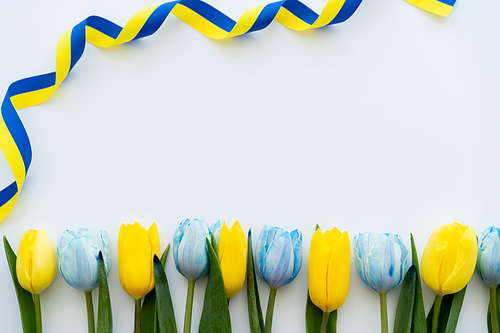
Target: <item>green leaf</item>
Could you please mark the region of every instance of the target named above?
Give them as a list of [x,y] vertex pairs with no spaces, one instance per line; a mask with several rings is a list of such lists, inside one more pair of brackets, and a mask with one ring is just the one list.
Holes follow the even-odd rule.
[[412,326],[411,333],[427,333],[427,329],[422,289],[422,284],[420,276],[419,264],[418,259],[418,253],[417,253],[413,235],[410,233],[411,244],[412,252],[412,263],[415,267],[416,273],[415,296],[413,310],[413,315]]
[[217,241],[215,237],[214,233],[210,233],[211,237],[211,244],[215,252],[218,258],[218,250]]
[[[141,308],[141,333],[158,333],[158,318],[156,306],[156,291],[154,287],[144,298]],[[160,260],[163,267],[165,267],[166,259],[170,248],[170,244],[168,244],[162,255]]]
[[5,251],[10,271],[12,278],[18,301],[19,305],[21,319],[23,331],[25,333],[35,333],[36,328],[35,317],[35,310],[33,298],[32,294],[28,291],[21,287],[18,281],[16,270],[16,263],[17,257],[10,245],[5,235],[3,238]]
[[216,253],[208,238],[206,240],[208,249],[210,266],[202,313],[200,321],[199,333],[231,333],[231,323],[229,310],[225,292],[224,284],[222,274]]
[[395,319],[394,326],[394,333],[411,333],[413,318],[413,314],[415,299],[416,275],[416,269],[414,264],[408,270],[403,280],[398,302]]
[[155,327],[156,315],[156,292],[154,287],[144,298],[141,309],[141,333],[156,333]]
[[154,257],[154,270],[157,311],[156,312],[158,316],[158,324],[159,332],[164,333],[177,333],[177,326],[176,326],[174,310],[170,292],[167,278],[164,267],[156,255]]
[[[309,290],[307,293],[306,316],[306,333],[318,333],[320,332],[323,314],[323,311],[315,305],[311,300],[309,294]],[[330,313],[328,320],[327,333],[337,333],[337,310],[335,310]]]
[[446,327],[445,333],[454,333],[456,330],[456,328],[461,309],[464,299],[466,291],[467,286],[465,286],[462,290],[458,292],[454,295]]
[[254,265],[252,244],[251,229],[248,231],[247,252],[247,294],[248,308],[250,329],[251,333],[264,333],[264,323],[261,306],[257,282]]
[[[466,290],[467,286],[460,291],[454,294],[444,295],[439,315],[439,322],[438,333],[453,333],[455,332],[458,319],[465,295]],[[427,317],[427,324],[428,332],[432,332],[432,319],[434,308],[434,303]]]
[[108,286],[107,280],[107,276],[103,259],[102,253],[103,252],[99,251],[98,264],[99,286],[98,310],[97,333],[109,333],[113,332],[113,326],[112,311]]
[[166,248],[162,254],[160,261],[161,261],[163,267],[165,267],[166,261],[169,251],[170,248],[170,244],[168,244]]

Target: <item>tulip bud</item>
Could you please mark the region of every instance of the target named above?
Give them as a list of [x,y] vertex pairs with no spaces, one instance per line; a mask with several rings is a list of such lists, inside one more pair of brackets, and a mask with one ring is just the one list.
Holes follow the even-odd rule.
[[458,223],[454,223],[447,225],[442,225],[435,229],[428,241],[424,249],[421,262],[422,279],[426,285],[438,295],[444,295],[456,293],[465,287],[472,276],[476,264],[477,250],[476,236],[474,230],[468,226],[464,226]]
[[312,302],[324,312],[330,312],[339,308],[344,304],[348,293],[350,272],[350,262],[351,254],[349,237],[346,231],[342,233],[336,228],[324,233],[318,228],[312,236],[309,252],[308,263],[308,274],[309,294]]
[[220,232],[218,247],[218,253],[220,266],[223,277],[226,294],[226,298],[230,298],[240,291],[245,281],[246,269],[247,244],[245,234],[237,220],[229,230],[225,222],[224,223]]
[[365,284],[372,289],[382,294],[384,294],[396,287],[402,282],[407,269],[407,258],[408,252],[400,236],[386,233],[382,234],[370,233],[365,234],[357,234],[354,238],[355,262],[357,271],[360,277]]
[[48,287],[55,277],[56,267],[56,256],[54,247],[43,230],[32,230],[26,231],[22,238],[19,247],[16,264],[16,271],[19,283],[25,289],[33,294],[39,294]]
[[298,228],[289,233],[278,227],[273,227],[266,225],[261,232],[256,247],[256,261],[257,271],[260,277],[272,288],[276,289],[288,284],[294,280],[300,270],[302,262],[302,235]]
[[139,299],[143,297],[153,289],[154,285],[154,277],[153,258],[155,254],[159,257],[160,245],[158,230],[154,222],[147,232],[137,221],[133,225],[129,224],[121,226],[119,233],[118,246],[118,265],[120,282],[124,291],[134,298]]
[[[440,310],[443,300],[444,295],[455,294],[464,288],[467,284],[472,276],[476,265],[477,255],[477,243],[475,233],[473,229],[455,222],[448,225],[442,225],[436,228],[430,237],[424,249],[421,262],[421,266],[422,278],[427,287],[436,293],[436,298],[433,309],[432,332],[437,332],[441,329]],[[455,322],[458,317],[458,313],[455,313]]]
[[489,287],[496,288],[500,283],[500,229],[495,227],[490,227],[485,230],[481,236],[478,246],[477,261],[476,267],[478,273],[481,278]]
[[68,284],[74,288],[86,292],[91,291],[97,287],[99,283],[98,270],[98,259],[99,251],[102,252],[104,262],[107,274],[109,274],[110,265],[109,244],[109,237],[106,231],[102,230],[100,231],[92,229],[81,228],[75,231],[71,230],[67,230],[60,235],[56,252],[58,260],[58,270]]
[[174,234],[173,247],[174,260],[177,270],[187,279],[191,281],[195,280],[208,274],[209,266],[208,249],[207,251],[206,238],[211,239],[210,232],[207,223],[201,219],[186,219],[180,223]]

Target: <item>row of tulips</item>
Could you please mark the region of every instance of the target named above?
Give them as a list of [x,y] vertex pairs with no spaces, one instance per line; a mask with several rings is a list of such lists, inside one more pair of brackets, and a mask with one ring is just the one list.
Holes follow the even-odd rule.
[[[500,229],[493,227],[486,229],[478,241],[472,228],[455,223],[440,226],[433,232],[423,252],[421,263],[422,280],[436,295],[436,299],[426,318],[423,302],[418,257],[412,236],[412,265],[408,269],[407,258],[409,252],[399,235],[369,233],[357,235],[353,238],[356,270],[363,282],[380,295],[381,333],[388,332],[386,293],[402,284],[396,313],[394,332],[454,332],[467,285],[476,267],[480,277],[490,287],[490,305],[488,311],[488,332],[499,333],[497,289],[500,282]],[[188,281],[187,297],[184,322],[184,333],[191,332],[191,321],[195,281],[209,274],[199,332],[232,332],[228,304],[231,297],[240,291],[246,278],[250,329],[252,333],[270,333],[277,290],[293,281],[302,267],[302,233],[297,229],[290,232],[266,225],[261,232],[253,256],[251,230],[247,238],[237,220],[230,229],[220,221],[211,226],[201,219],[186,219],[176,228],[173,239],[173,254],[176,268]],[[99,287],[99,302],[97,332],[113,332],[111,306],[106,277],[110,270],[109,237],[106,231],[81,229],[74,231],[67,230],[60,235],[57,248],[52,245],[43,230],[29,230],[21,238],[17,258],[4,236],[4,244],[20,306],[24,333],[42,332],[40,294],[52,282],[57,269],[69,285],[84,292],[87,300],[88,332],[95,332],[94,311],[92,307],[92,290]],[[167,247],[160,259],[160,245],[157,227],[154,223],[147,232],[138,222],[121,226],[118,241],[118,265],[119,277],[123,290],[136,300],[134,332],[177,332],[173,307],[164,267],[169,248]],[[347,233],[334,228],[323,233],[317,226],[310,243],[308,263],[308,280],[309,288],[306,311],[306,332],[336,332],[337,311],[345,302],[349,288],[351,253],[350,239]],[[255,272],[270,286],[269,297],[265,320],[262,314]]]

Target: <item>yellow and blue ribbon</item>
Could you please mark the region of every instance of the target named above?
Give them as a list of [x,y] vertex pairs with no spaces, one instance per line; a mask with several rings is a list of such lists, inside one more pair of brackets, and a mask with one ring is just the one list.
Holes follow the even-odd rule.
[[[233,20],[207,3],[200,0],[179,0],[145,8],[136,13],[123,28],[116,24],[99,16],[90,16],[62,35],[58,41],[56,53],[56,71],[19,80],[10,85],[1,106],[0,133],[0,146],[13,173],[15,181],[0,191],[0,221],[4,219],[12,209],[22,188],[32,160],[32,153],[29,138],[17,112],[20,109],[39,104],[47,100],[55,91],[68,75],[82,56],[87,41],[99,47],[109,47],[149,36],[156,32],[170,13],[174,15],[207,37],[214,39],[223,39],[242,35],[262,30],[275,20],[292,30],[305,30],[319,28],[343,22],[350,18],[361,4],[362,0],[329,0],[322,12],[318,14],[298,0],[282,0],[246,10],[237,22]],[[424,9],[444,15],[449,7],[453,8],[452,0],[406,0]]]
[[446,17],[450,14],[455,4],[456,0],[405,0],[417,7],[432,13],[435,14]]

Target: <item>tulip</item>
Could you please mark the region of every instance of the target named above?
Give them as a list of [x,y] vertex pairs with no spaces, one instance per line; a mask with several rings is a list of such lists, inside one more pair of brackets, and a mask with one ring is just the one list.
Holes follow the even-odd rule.
[[43,230],[32,230],[28,231],[22,236],[18,252],[16,263],[16,272],[19,283],[22,287],[34,295],[36,331],[38,333],[42,332],[41,312],[40,301],[40,293],[44,291],[51,283],[55,277],[56,269],[56,256],[54,247]]
[[496,288],[500,283],[500,229],[495,227],[491,227],[486,229],[481,236],[478,246],[477,261],[476,268],[477,266],[477,271],[482,280],[491,288]]
[[206,239],[211,239],[211,232],[218,233],[217,229],[220,229],[221,222],[220,221],[209,228],[206,222],[201,219],[186,219],[180,223],[175,231],[173,242],[173,252],[175,264],[177,269],[188,281],[188,287],[185,316],[184,325],[184,332],[187,333],[191,331],[191,324],[192,310],[194,295],[194,287],[197,279],[208,274],[209,268],[209,260]]
[[257,271],[260,277],[272,288],[278,289],[294,280],[300,270],[302,262],[302,234],[297,228],[290,233],[278,227],[273,227],[266,225],[260,234],[256,248],[256,257]]
[[71,230],[67,230],[60,235],[58,245],[56,251],[59,272],[70,286],[85,293],[87,307],[88,327],[90,333],[95,331],[92,296],[92,290],[96,288],[99,283],[98,268],[98,256],[101,250],[107,274],[109,274],[110,261],[109,254],[109,237],[106,231],[100,231],[91,229],[81,228],[76,231]]
[[452,294],[458,292],[466,286],[473,274],[476,262],[477,254],[477,245],[475,231],[471,228],[457,223],[453,223],[448,225],[442,225],[435,229],[425,247],[422,257],[421,264],[422,278],[426,285],[437,294],[442,295]]
[[490,292],[490,303],[492,326],[493,333],[499,333],[499,326],[497,304],[496,300],[497,298],[497,288],[500,283],[500,229],[495,227],[489,227],[482,234],[478,245],[477,262],[476,266],[478,274],[483,281],[489,286]]
[[157,227],[154,222],[147,232],[137,221],[133,225],[129,224],[121,226],[119,233],[118,246],[118,261],[119,277],[122,289],[135,299],[135,304],[136,308],[135,315],[135,333],[140,333],[140,315],[141,299],[154,288],[154,272],[153,259],[154,255],[159,257],[160,247],[159,236]]
[[464,226],[458,223],[454,223],[447,225],[442,225],[435,229],[428,241],[424,249],[421,262],[422,279],[427,286],[437,294],[436,300],[434,306],[432,332],[437,332],[437,328],[439,317],[439,313],[443,295],[453,294],[459,291],[465,287],[472,276],[476,264],[477,250],[476,236],[474,230],[468,226]]
[[246,266],[247,244],[245,234],[237,220],[229,230],[225,222],[223,223],[218,244],[218,253],[220,266],[222,274],[227,298],[229,299],[241,290],[245,280],[246,270]]
[[350,244],[349,237],[346,231],[342,233],[336,228],[324,233],[318,228],[312,237],[309,251],[308,266],[309,294],[312,302],[324,312],[330,312],[341,307],[345,301],[347,296],[349,284],[350,270]]
[[99,283],[98,272],[98,255],[101,250],[107,274],[109,274],[110,262],[109,237],[106,231],[102,230],[100,231],[91,229],[81,228],[75,231],[71,230],[67,230],[60,235],[56,252],[58,260],[58,270],[68,284],[75,289],[86,292],[91,291],[97,287]]
[[406,272],[407,266],[407,258],[408,252],[399,235],[368,233],[366,234],[357,234],[354,238],[354,245],[356,269],[360,277],[365,284],[372,289],[378,292],[380,297],[381,319],[381,326],[382,332],[388,332],[387,309],[387,300],[386,296],[387,292],[398,286],[402,281]]
[[267,333],[271,332],[274,305],[278,288],[288,284],[294,280],[300,270],[302,262],[302,235],[298,228],[289,233],[280,228],[266,225],[261,232],[256,247],[256,263],[258,275],[270,286],[270,291],[266,316],[265,331]]
[[357,271],[360,277],[365,284],[372,289],[380,293],[385,293],[397,287],[402,281],[406,272],[407,266],[407,258],[408,252],[399,235],[368,233],[366,234],[359,234],[354,237],[355,262]]

